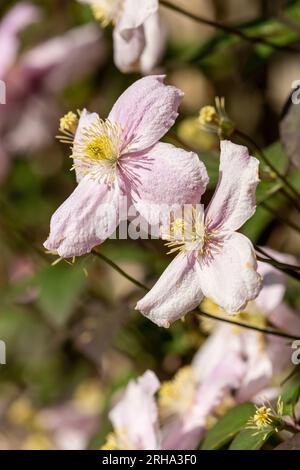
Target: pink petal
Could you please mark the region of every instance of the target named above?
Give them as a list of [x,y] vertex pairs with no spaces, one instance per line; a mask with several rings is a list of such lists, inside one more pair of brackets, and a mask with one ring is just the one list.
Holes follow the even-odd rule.
[[85,108],[81,113],[79,121],[74,140],[73,151],[75,168],[76,174],[76,179],[79,183],[84,176],[82,172],[82,168],[80,164],[80,159],[76,159],[76,156],[80,157],[84,156],[80,149],[80,145],[84,137],[84,132],[97,121],[99,117],[97,113],[89,113]]
[[262,335],[252,331],[249,331],[241,336],[243,352],[245,357],[247,366],[245,374],[237,394],[237,400],[241,402],[249,400],[260,392],[260,391],[268,386],[273,375],[273,367],[272,362],[267,352]]
[[[107,49],[105,39],[100,29],[94,23],[69,30],[61,36],[55,37],[43,42],[24,54],[21,63],[21,72],[34,80],[39,79],[43,81],[43,85],[52,90],[59,90],[73,82],[81,79],[104,62]],[[80,67],[77,65],[80,60]]]
[[208,417],[220,403],[228,391],[238,389],[242,379],[245,369],[245,365],[241,357],[224,351],[223,356],[221,360],[202,383],[200,383],[194,400],[188,412],[174,420],[164,431],[165,437],[163,441],[163,449],[189,450],[193,450],[197,448],[206,429],[206,422]]
[[231,325],[225,324],[220,324],[214,331],[200,348],[193,359],[192,364],[194,375],[199,382],[204,382],[224,358],[224,354],[229,355],[233,355],[237,357],[242,357],[242,351],[240,338],[240,334],[235,334]]
[[[256,302],[263,312],[267,314],[275,309],[282,302],[286,289],[287,278],[285,274],[268,263],[258,262],[258,272],[263,276],[263,288],[256,300]],[[297,259],[291,255],[280,253],[267,247],[264,247],[264,251],[280,262],[284,263],[295,264]]]
[[268,318],[271,323],[278,328],[292,335],[300,336],[300,316],[298,312],[293,310],[287,305],[285,303],[281,303],[269,314]]
[[39,19],[39,9],[29,3],[21,2],[11,9],[2,20],[0,24],[0,42],[1,46],[0,63],[0,78],[4,78],[4,76],[15,61],[19,46],[18,35],[28,26]]
[[259,161],[253,157],[250,156],[246,147],[234,144],[229,141],[221,141],[220,172],[220,176],[217,188],[207,210],[207,219],[210,223],[211,229],[218,229],[234,231],[241,227],[254,213],[256,208],[256,202],[255,197],[256,187],[259,181],[258,171]]
[[145,374],[135,381],[131,381],[128,385],[123,396],[116,406],[112,410],[109,415],[115,429],[125,432],[130,445],[133,445],[135,450],[153,450],[158,449],[159,444],[158,431],[158,412],[154,397],[159,388],[159,382],[156,376],[152,371],[148,370]]
[[118,27],[116,27],[113,32],[114,44],[114,61],[119,70],[124,73],[134,72],[138,72],[140,69],[140,58],[144,49],[145,45],[145,38],[144,31],[142,27],[133,30],[129,38],[124,38],[119,31]]
[[137,210],[148,223],[154,226],[165,215],[168,220],[172,205],[197,204],[205,191],[208,181],[208,176],[204,165],[195,153],[189,152],[166,143],[159,143],[144,154],[131,155],[127,162],[123,164],[124,172],[123,178],[129,180],[127,185],[131,186],[132,198]]
[[159,4],[158,0],[143,0],[142,2],[139,0],[124,0],[124,8],[118,27],[121,33],[125,38],[127,33],[128,35],[128,30],[136,29],[137,28],[144,24],[147,19],[158,11]]
[[88,174],[79,184],[71,195],[59,208],[52,217],[50,227],[50,234],[48,239],[44,245],[46,249],[58,253],[61,257],[65,258],[82,255],[90,252],[92,248],[101,243],[113,233],[119,222],[118,217],[119,189],[117,185],[110,188],[104,184],[101,184],[90,179]]
[[137,303],[136,309],[156,324],[167,328],[172,323],[183,316],[198,305],[202,299],[203,295],[200,288],[199,275],[199,266],[192,256],[188,257],[183,254],[179,254],[171,263],[167,268],[154,286],[146,296]]
[[162,24],[159,13],[157,13],[151,16],[145,21],[144,26],[145,46],[142,54],[140,60],[140,64],[141,72],[145,74],[151,73],[154,68],[159,62],[165,50],[166,40],[166,33],[165,29]]
[[163,84],[164,76],[148,76],[137,81],[126,90],[119,98],[113,107],[108,118],[111,122],[118,122],[124,130],[125,146],[130,145],[129,152],[144,150],[157,143],[160,138],[164,136],[173,125],[178,115],[177,111],[183,95],[181,91],[172,86],[167,86]]
[[234,233],[223,241],[223,245],[220,252],[213,255],[211,259],[203,259],[200,261],[201,283],[203,294],[228,312],[233,313],[241,310],[246,306],[247,302],[256,298],[260,291],[261,287],[261,277],[256,271],[257,265],[254,250],[250,241],[244,236],[238,233]]

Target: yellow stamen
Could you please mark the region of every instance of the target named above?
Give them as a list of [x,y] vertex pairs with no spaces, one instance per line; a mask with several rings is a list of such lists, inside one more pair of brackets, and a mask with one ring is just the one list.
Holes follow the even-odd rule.
[[95,0],[91,7],[93,14],[97,21],[99,21],[102,27],[106,27],[111,23],[116,24],[119,18],[121,9],[122,8],[123,0]]
[[162,419],[165,419],[176,414],[185,413],[192,403],[195,395],[196,386],[193,374],[193,369],[189,366],[181,368],[172,380],[163,382],[159,391],[158,402],[159,409]]
[[78,124],[78,116],[73,112],[71,111],[66,114],[60,119],[60,131],[68,131],[74,134],[75,134]]
[[217,119],[218,119],[216,109],[212,106],[205,106],[200,110],[199,119],[200,124],[204,126],[205,124],[214,122],[218,122]]
[[118,123],[111,123],[108,120],[104,121],[98,117],[94,122],[82,130],[82,134],[80,140],[74,143],[73,153],[72,157],[75,161],[72,169],[76,168],[78,172],[84,175],[89,174],[93,179],[105,181],[109,185],[113,183],[116,177],[116,169],[121,150],[125,153],[127,149],[122,149],[122,144],[123,131],[121,127]]
[[234,125],[228,116],[225,110],[225,101],[224,97],[215,97],[215,106],[206,106],[201,109],[199,114],[198,121],[202,130],[212,133],[216,133],[220,136],[230,137],[234,130]]
[[271,408],[268,408],[264,405],[260,407],[256,407],[256,412],[253,418],[253,424],[259,429],[261,429],[267,426],[272,424],[272,412]]
[[116,429],[115,432],[112,432],[107,435],[105,444],[101,447],[101,450],[134,450],[134,445],[129,442],[128,439],[128,433],[126,429]]

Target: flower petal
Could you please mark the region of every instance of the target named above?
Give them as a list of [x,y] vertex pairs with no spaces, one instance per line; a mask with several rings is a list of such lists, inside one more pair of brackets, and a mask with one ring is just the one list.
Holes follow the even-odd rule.
[[137,81],[126,90],[119,98],[113,107],[108,118],[111,122],[118,122],[124,130],[124,147],[130,145],[129,152],[144,150],[157,143],[160,138],[164,136],[173,125],[178,115],[177,111],[183,95],[181,91],[172,86],[168,86],[163,84],[164,76],[156,76],[152,75],[141,79]]
[[[80,80],[101,65],[106,60],[107,54],[106,42],[102,31],[94,24],[87,25],[73,28],[62,35],[45,41],[33,48],[23,55],[20,66],[23,74],[35,81],[40,80],[46,88],[52,91],[60,90],[74,82]],[[77,65],[80,60],[80,67]]]
[[222,360],[224,358],[224,354],[229,355],[233,355],[237,357],[242,357],[242,349],[239,335],[234,333],[232,326],[227,324],[220,324],[204,343],[194,357],[192,364],[194,375],[197,379],[201,383],[207,380],[210,375]]
[[76,179],[78,183],[82,180],[84,176],[84,172],[82,171],[82,167],[80,164],[81,160],[76,158],[76,156],[81,157],[85,156],[81,150],[81,144],[84,138],[84,133],[86,129],[94,125],[99,118],[98,113],[90,113],[84,108],[81,113],[78,125],[74,139],[73,150],[74,162],[76,175]]
[[275,326],[281,330],[293,335],[300,336],[300,314],[293,310],[285,303],[281,303],[269,314],[268,318],[271,323]]
[[[266,262],[258,262],[258,272],[263,276],[263,288],[256,300],[256,302],[263,312],[267,314],[275,309],[282,302],[286,289],[287,276],[281,271]],[[296,264],[296,259],[291,255],[280,253],[267,247],[264,247],[264,251],[278,261],[283,263]]]
[[123,396],[119,402],[112,410],[109,415],[115,429],[126,432],[126,437],[130,444],[133,445],[135,450],[154,450],[159,448],[158,425],[158,412],[154,397],[155,394],[158,390],[160,384],[156,376],[152,371],[148,370],[139,378],[135,381],[131,381],[128,385]]
[[201,280],[201,286],[203,294],[228,312],[233,313],[241,310],[246,306],[247,302],[256,298],[260,291],[261,287],[261,276],[256,272],[257,265],[254,250],[252,245],[248,238],[241,234],[237,233],[233,233],[230,237],[226,238],[219,253],[214,254],[211,259],[202,258],[200,262]]
[[123,167],[123,179],[128,179],[128,185],[131,189],[132,199],[137,210],[141,215],[149,224],[154,226],[163,220],[165,216],[168,221],[172,205],[184,206],[186,204],[197,204],[205,191],[208,181],[208,177],[206,169],[204,165],[195,153],[186,151],[169,144],[163,143],[159,143],[144,154],[139,154],[130,157]]
[[118,27],[121,33],[125,36],[128,31],[139,27],[152,15],[158,11],[159,4],[158,0],[143,0],[142,2],[139,0],[125,0],[124,5],[124,9],[121,18],[119,22]]
[[22,2],[14,7],[5,15],[0,24],[0,42],[1,46],[0,63],[0,78],[4,78],[4,76],[15,61],[19,45],[18,34],[28,26],[39,19],[39,9],[28,3]]
[[50,234],[48,239],[44,245],[46,249],[58,253],[61,257],[65,258],[82,255],[90,252],[93,247],[101,243],[113,233],[119,222],[119,189],[117,185],[111,187],[94,181],[87,174],[71,195],[58,209],[52,217],[50,227]]
[[254,331],[241,334],[242,350],[247,364],[246,371],[239,389],[237,393],[237,399],[239,402],[243,402],[252,398],[269,385],[273,374],[273,366],[270,358],[264,345],[262,336]]
[[171,263],[148,294],[137,303],[136,309],[156,324],[167,328],[173,322],[183,316],[199,304],[203,296],[200,288],[199,277],[199,267],[197,261],[191,256],[186,256],[180,253]]
[[138,72],[140,69],[140,58],[144,49],[145,45],[145,38],[144,31],[142,27],[133,30],[129,38],[124,38],[120,33],[120,32],[117,26],[113,31],[114,45],[114,61],[119,70],[124,73],[134,72]]
[[218,185],[212,200],[209,205],[206,212],[206,217],[210,225],[211,229],[218,229],[234,231],[241,227],[254,213],[256,208],[255,194],[257,185],[259,181],[258,172],[259,161],[255,158],[250,156],[246,147],[234,144],[229,141],[221,141],[220,174]]
[[145,46],[142,54],[140,60],[140,64],[141,72],[145,74],[150,73],[153,69],[159,62],[164,52],[166,43],[166,33],[165,29],[162,24],[159,13],[156,13],[147,19],[144,24],[144,30]]

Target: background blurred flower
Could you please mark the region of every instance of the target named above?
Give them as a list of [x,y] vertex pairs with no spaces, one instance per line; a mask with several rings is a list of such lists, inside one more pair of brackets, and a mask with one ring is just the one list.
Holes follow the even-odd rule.
[[142,2],[135,0],[78,0],[82,3],[87,3],[91,6],[95,16],[100,22],[104,26],[112,22],[114,26],[113,36],[114,42],[114,58],[116,66],[124,73],[139,71],[146,74],[151,72],[158,63],[161,58],[165,48],[165,32],[158,12],[159,6],[158,0],[143,0]]

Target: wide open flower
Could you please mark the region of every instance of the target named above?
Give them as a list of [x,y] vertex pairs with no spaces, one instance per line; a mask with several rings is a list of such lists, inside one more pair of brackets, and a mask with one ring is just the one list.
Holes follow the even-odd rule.
[[158,427],[158,412],[154,396],[159,387],[159,382],[153,371],[148,371],[135,381],[131,381],[128,385],[123,396],[110,413],[109,416],[114,428],[114,432],[108,435],[106,444],[101,448],[104,450],[156,450],[160,448],[160,441]]
[[221,141],[220,173],[219,182],[214,196],[205,212],[201,208],[194,211],[192,215],[193,219],[191,223],[186,224],[187,220],[177,219],[173,222],[169,234],[164,235],[173,251],[179,250],[178,254],[148,294],[136,306],[144,315],[160,326],[168,327],[170,323],[180,318],[199,304],[205,295],[228,312],[242,311],[248,301],[257,297],[261,287],[261,278],[256,270],[257,266],[253,246],[246,236],[236,232],[255,212],[255,192],[258,181],[258,160],[250,156],[246,147],[234,144],[229,141]]
[[[177,111],[183,93],[174,87],[163,85],[163,76],[149,76],[138,81],[128,88],[115,104],[105,122],[95,113],[82,112],[78,125],[73,145],[74,166],[79,184],[73,193],[56,212],[52,217],[49,237],[45,244],[46,248],[66,258],[86,254],[95,246],[101,243],[114,232],[121,218],[120,207],[125,196],[129,205],[133,202],[140,215],[152,224],[150,207],[154,205],[193,204],[199,200],[207,183],[207,174],[204,166],[199,160],[197,155],[158,141],[172,126],[177,116]],[[69,113],[62,123],[64,130],[69,128],[67,137],[74,137],[70,132],[76,124],[76,116]]]
[[114,25],[114,31],[113,35],[114,43],[114,59],[117,66],[122,72],[131,72],[140,70],[144,73],[149,73],[159,61],[164,50],[165,44],[165,32],[161,25],[158,11],[159,5],[159,0],[78,0],[82,3],[87,3],[91,6],[95,16],[104,27],[112,22]]
[[[195,357],[194,364],[198,372],[200,380],[205,381],[216,367],[222,362],[224,357],[230,355],[241,358],[245,365],[244,373],[239,387],[236,391],[236,400],[240,402],[251,399],[256,399],[256,395],[265,395],[268,388],[276,386],[276,380],[291,364],[291,348],[289,340],[271,335],[264,335],[256,331],[250,331],[237,326],[213,322],[215,329],[209,338],[201,348]],[[260,327],[266,327],[267,321],[274,327],[280,328],[285,333],[299,335],[300,331],[300,316],[282,302],[286,287],[286,276],[269,264],[258,262],[258,272],[263,276],[263,288],[259,295],[254,302],[250,302],[243,313],[239,316],[238,320]],[[203,310],[216,315],[225,316],[223,311],[206,299],[202,305]],[[280,254],[268,249],[264,249],[278,261],[291,263],[295,261],[290,255]]]

